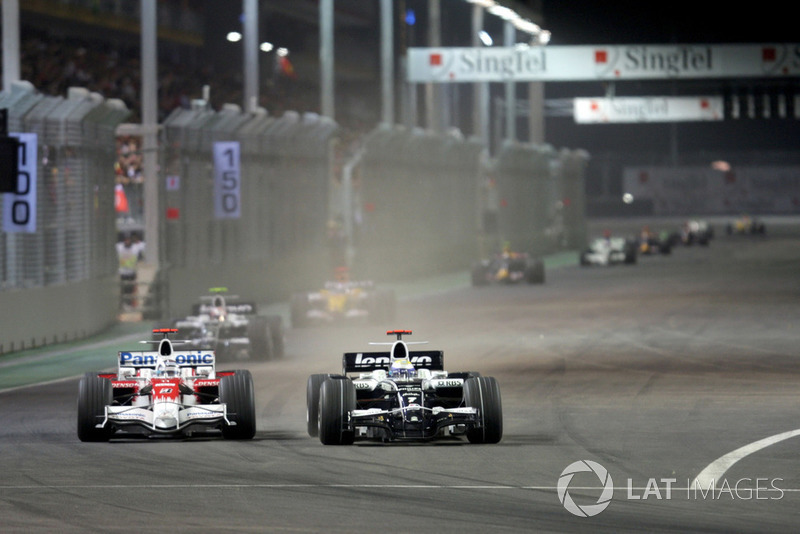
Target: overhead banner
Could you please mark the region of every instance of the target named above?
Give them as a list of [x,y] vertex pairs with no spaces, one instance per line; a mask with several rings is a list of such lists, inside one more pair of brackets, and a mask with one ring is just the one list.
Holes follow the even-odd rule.
[[623,98],[574,98],[574,121],[579,124],[600,123],[638,123],[692,121],[718,121],[724,118],[723,97],[625,97]]
[[10,133],[9,135],[18,138],[20,142],[18,157],[18,171],[16,191],[12,193],[3,193],[3,231],[10,233],[35,233],[37,226],[37,133]]
[[240,157],[240,142],[234,142],[214,142],[213,147],[214,173],[214,203],[215,219],[238,219],[241,215],[241,180]]
[[638,45],[534,46],[468,48],[470,47],[408,48],[408,82],[419,83],[565,81],[725,78],[747,78],[788,77],[800,75],[800,44],[683,45]]

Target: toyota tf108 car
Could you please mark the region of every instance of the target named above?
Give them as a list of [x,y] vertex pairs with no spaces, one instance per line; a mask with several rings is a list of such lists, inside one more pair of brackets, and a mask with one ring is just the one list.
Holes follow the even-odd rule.
[[255,406],[252,376],[248,370],[215,371],[215,355],[213,351],[176,351],[174,346],[181,342],[168,339],[177,329],[155,329],[153,334],[163,334],[162,339],[144,343],[158,343],[156,351],[119,351],[117,373],[86,373],[79,382],[77,431],[80,441],[107,441],[112,438],[135,435],[154,436],[188,436],[197,431],[211,432],[220,431],[225,439],[251,439],[255,433]]
[[342,374],[313,374],[307,380],[307,422],[309,436],[317,436],[324,445],[352,444],[356,439],[372,439],[385,441],[426,440],[449,436],[464,436],[472,443],[498,443],[502,437],[503,425],[500,390],[496,378],[480,376],[477,372],[448,373],[443,369],[444,358],[442,350],[411,351],[408,346],[416,343],[403,341],[402,336],[412,334],[407,330],[391,330],[386,333],[397,338],[394,342],[373,344],[390,346],[389,351],[344,353]]
[[492,283],[509,284],[520,282],[525,282],[531,284],[542,284],[545,280],[545,271],[542,260],[531,258],[525,253],[506,251],[481,261],[473,265],[471,273],[472,286],[484,286]]

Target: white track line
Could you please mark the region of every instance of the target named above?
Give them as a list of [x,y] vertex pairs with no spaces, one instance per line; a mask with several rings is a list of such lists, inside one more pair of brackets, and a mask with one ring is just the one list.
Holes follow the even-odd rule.
[[759,440],[728,453],[719,458],[710,464],[698,474],[690,486],[707,488],[712,483],[716,484],[728,469],[743,458],[769,446],[793,437],[800,435],[800,429],[796,429]]
[[[557,491],[557,486],[515,485],[446,485],[424,484],[313,484],[291,483],[283,484],[164,484],[160,485],[146,484],[101,484],[93,485],[89,484],[37,485],[0,485],[0,491],[6,490],[89,489],[109,490],[114,489],[126,490],[137,489],[161,490],[188,489],[340,489],[418,489],[441,490],[522,490]],[[643,491],[652,490],[652,486],[628,487],[614,487],[615,492]],[[570,490],[603,490],[603,486],[570,486]],[[671,486],[671,492],[690,492],[695,486],[683,487]],[[782,492],[791,493],[800,493],[800,488],[781,488]]]

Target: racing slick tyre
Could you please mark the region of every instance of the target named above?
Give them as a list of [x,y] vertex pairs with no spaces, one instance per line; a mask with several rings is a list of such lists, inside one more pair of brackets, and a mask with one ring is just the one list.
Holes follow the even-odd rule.
[[294,294],[291,298],[290,310],[291,320],[291,326],[295,328],[299,328],[307,326],[308,322],[307,313],[308,315],[308,298],[306,294]]
[[272,359],[278,359],[283,358],[285,352],[283,320],[280,315],[274,315],[267,318],[268,326],[272,343]]
[[247,335],[250,341],[251,351],[251,358],[257,360],[269,360],[275,358],[275,352],[271,328],[266,317],[261,316],[251,317],[247,325]]
[[328,378],[329,374],[313,374],[309,376],[307,383],[307,430],[310,437],[317,437],[319,433],[319,415],[320,389],[323,382]]
[[540,260],[536,260],[526,267],[525,272],[525,279],[527,283],[532,284],[543,284],[545,281],[545,271],[543,262]]
[[356,408],[356,396],[354,384],[350,379],[334,379],[328,378],[322,382],[319,394],[319,427],[318,432],[321,443],[325,445],[348,445],[353,444],[355,435],[354,430],[344,428],[348,418],[348,414]]
[[632,242],[626,242],[624,249],[624,264],[636,264],[637,260],[637,252],[636,244]]
[[105,407],[113,402],[113,393],[111,381],[98,376],[94,373],[86,373],[81,379],[79,385],[77,425],[77,432],[80,440],[86,442],[100,442],[109,440],[113,432],[112,428],[96,428],[97,424],[102,423],[105,417]]
[[256,429],[256,417],[253,380],[249,370],[236,370],[233,375],[228,375],[221,377],[219,385],[219,401],[226,406],[227,418],[236,425],[223,425],[221,430],[224,438],[238,440],[253,439]]
[[475,377],[465,380],[463,390],[465,405],[469,407],[473,407],[478,409],[481,425],[477,428],[472,428],[467,431],[467,437],[470,443],[497,443],[501,440],[503,431],[503,423],[501,399],[499,385],[494,377]]

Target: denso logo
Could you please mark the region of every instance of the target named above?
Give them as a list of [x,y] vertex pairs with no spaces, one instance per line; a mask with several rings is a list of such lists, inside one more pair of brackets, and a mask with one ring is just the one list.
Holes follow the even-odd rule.
[[[120,352],[119,361],[121,365],[144,366],[155,366],[157,362],[157,357],[156,353],[142,353]],[[211,353],[197,353],[195,354],[177,354],[173,356],[174,361],[179,365],[208,365],[214,363],[214,355]]]
[[[354,365],[358,367],[382,366],[388,366],[391,362],[390,357],[386,356],[373,357],[371,356],[364,357],[360,352],[356,357]],[[414,356],[410,358],[411,364],[432,364],[433,361],[431,357],[427,356]]]

